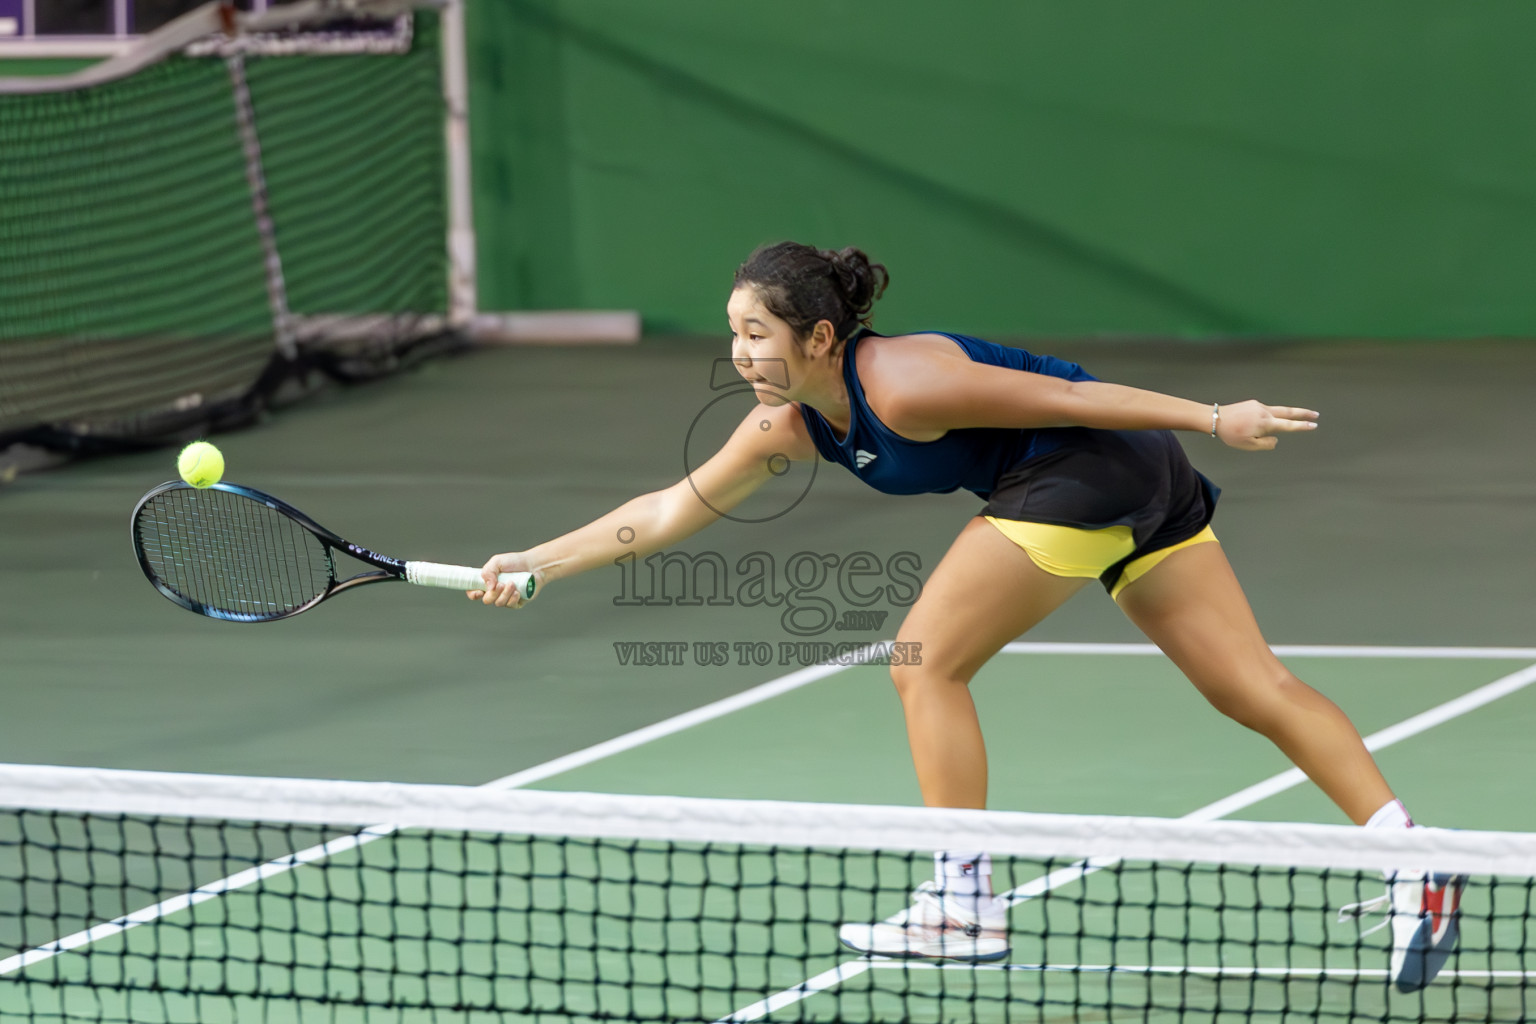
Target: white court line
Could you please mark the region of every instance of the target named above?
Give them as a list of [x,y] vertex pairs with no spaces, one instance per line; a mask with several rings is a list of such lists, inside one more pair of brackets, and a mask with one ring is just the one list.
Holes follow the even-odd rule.
[[[1536,681],[1536,664],[1528,666],[1411,718],[1365,737],[1366,747],[1375,752],[1520,690]],[[865,972],[853,969],[862,963],[865,970],[889,961],[867,957],[839,964],[837,968],[736,1011],[715,1024],[745,1024]],[[1182,816],[1180,820],[1211,821],[1247,807],[1307,781],[1301,770],[1293,768]],[[1113,860],[1090,860],[1064,867],[1000,895],[1014,905],[1022,903],[1114,864]],[[1150,645],[1071,645],[1097,648],[1083,653],[1140,653],[1143,646],[1158,650]],[[1057,653],[1038,651],[1045,645],[1009,644],[1008,648],[1026,648],[1009,653]]]
[[[379,824],[243,871],[128,914],[0,960],[0,978],[58,955],[108,938],[233,891],[349,851],[395,833],[399,828],[390,824]],[[808,667],[638,730],[486,783],[483,789],[516,789],[640,746],[781,695],[862,662],[882,652],[881,643],[874,642],[847,656],[843,663]]]

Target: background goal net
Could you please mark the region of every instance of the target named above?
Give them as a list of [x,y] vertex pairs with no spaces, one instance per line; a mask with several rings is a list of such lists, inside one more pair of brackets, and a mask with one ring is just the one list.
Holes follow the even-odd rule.
[[75,451],[157,441],[240,422],[318,369],[343,378],[385,372],[413,354],[458,343],[449,318],[449,206],[440,18],[436,10],[397,4],[322,4],[312,0],[250,16],[210,3],[138,42],[129,52],[68,76],[0,79],[0,284],[0,448],[18,441]]

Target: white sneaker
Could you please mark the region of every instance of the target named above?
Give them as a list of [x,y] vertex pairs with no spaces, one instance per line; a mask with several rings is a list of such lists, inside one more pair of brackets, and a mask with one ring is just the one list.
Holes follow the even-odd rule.
[[1393,941],[1389,975],[1400,991],[1407,993],[1417,991],[1432,981],[1443,967],[1455,947],[1458,937],[1459,903],[1467,880],[1467,876],[1413,872],[1399,872],[1390,885]]
[[1370,934],[1390,924],[1393,937],[1388,975],[1400,992],[1409,993],[1418,991],[1434,980],[1454,950],[1458,937],[1459,903],[1468,879],[1465,875],[1427,874],[1422,871],[1405,871],[1389,875],[1387,893],[1381,897],[1342,908],[1339,921],[1364,917],[1375,912],[1384,912],[1388,918],[1362,934]]
[[973,962],[997,961],[1006,958],[1010,952],[1007,931],[1006,905],[994,898],[987,902],[979,916],[961,904],[973,902],[945,896],[932,881],[924,881],[915,892],[913,905],[882,922],[870,924],[844,924],[839,930],[839,939],[846,946],[862,954],[901,958],[934,957]]

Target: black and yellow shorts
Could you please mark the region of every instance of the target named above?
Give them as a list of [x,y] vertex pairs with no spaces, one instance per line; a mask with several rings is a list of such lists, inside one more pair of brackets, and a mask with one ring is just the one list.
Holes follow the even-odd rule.
[[1178,549],[1217,539],[1209,526],[1220,490],[1193,468],[1173,432],[1078,430],[1065,446],[1009,468],[999,479],[981,515],[1024,550],[1044,570],[1057,576],[1098,578],[1112,597]]

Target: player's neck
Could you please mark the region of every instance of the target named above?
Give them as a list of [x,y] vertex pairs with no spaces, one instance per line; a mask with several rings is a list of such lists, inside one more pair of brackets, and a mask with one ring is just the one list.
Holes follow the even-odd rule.
[[846,437],[851,424],[851,410],[847,388],[843,373],[843,354],[813,369],[794,399],[816,410],[834,429],[840,437]]

